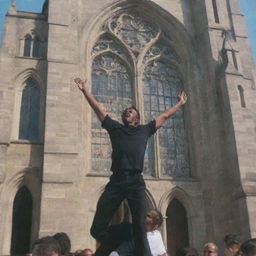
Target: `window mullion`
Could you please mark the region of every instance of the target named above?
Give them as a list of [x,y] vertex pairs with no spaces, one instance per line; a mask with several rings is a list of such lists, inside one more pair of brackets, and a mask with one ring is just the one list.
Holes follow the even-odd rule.
[[161,160],[160,155],[159,138],[159,132],[157,132],[154,136],[153,140],[154,156],[155,177],[160,178],[161,176]]
[[34,39],[32,39],[31,42],[30,53],[30,57],[33,57],[33,53],[34,43]]

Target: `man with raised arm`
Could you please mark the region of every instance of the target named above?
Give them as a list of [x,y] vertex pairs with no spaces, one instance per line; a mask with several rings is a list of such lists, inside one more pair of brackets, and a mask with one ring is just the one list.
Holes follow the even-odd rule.
[[[111,169],[112,173],[110,180],[105,189],[98,202],[96,211],[91,229],[91,234],[95,239],[101,243],[105,243],[108,239],[108,226],[111,219],[123,200],[127,199],[132,216],[133,231],[135,246],[135,256],[151,256],[147,239],[145,222],[146,218],[146,202],[145,183],[142,176],[144,157],[148,139],[155,133],[157,129],[161,127],[168,118],[172,115],[186,102],[187,98],[186,94],[182,91],[178,96],[179,100],[178,103],[165,111],[152,121],[144,125],[140,125],[140,115],[138,111],[135,107],[130,107],[124,110],[122,114],[122,118],[123,124],[111,119],[111,118],[105,111],[89,91],[88,85],[88,81],[83,81],[79,78],[75,78],[75,82],[102,123],[102,127],[106,129],[109,133],[112,146],[112,162]],[[98,256],[102,254],[96,252],[94,256]]]

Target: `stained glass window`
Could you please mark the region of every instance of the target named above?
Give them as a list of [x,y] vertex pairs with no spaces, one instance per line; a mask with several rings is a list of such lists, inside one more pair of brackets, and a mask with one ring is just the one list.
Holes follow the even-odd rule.
[[33,51],[32,56],[35,57],[39,57],[40,55],[40,42],[38,38],[36,36],[33,41]]
[[29,57],[30,55],[32,40],[32,39],[31,35],[27,34],[25,38],[24,45],[24,49],[23,56],[25,56]]
[[33,79],[30,78],[26,81],[26,85],[22,93],[21,107],[20,114],[19,135],[19,139],[25,139],[33,141],[38,141],[39,139],[39,124],[40,102],[40,90]]
[[[92,92],[96,99],[102,104],[113,119],[121,121],[121,114],[124,109],[132,105],[132,79],[122,59],[110,53],[106,53],[95,58],[93,63],[92,78]],[[101,128],[101,124],[94,113],[92,115],[92,170],[100,173],[109,171],[111,164],[111,153],[112,151],[109,137],[106,131]]]
[[116,34],[136,55],[139,53],[142,48],[154,38],[155,38],[158,32],[158,27],[153,24],[149,21],[143,18],[137,13],[125,13],[115,17],[111,19],[111,28],[112,32]]
[[[175,68],[161,61],[155,61],[148,65],[145,70],[143,80],[144,104],[145,117],[146,121],[156,117],[165,110],[169,108],[177,103],[177,96],[183,87],[181,79]],[[185,141],[185,133],[183,115],[183,111],[181,107],[174,115],[172,118],[168,119],[161,129],[159,129],[159,144],[161,167],[161,176],[184,177],[189,176],[189,171],[187,155],[187,147]],[[153,165],[153,155],[151,152],[146,159],[149,162],[148,165]]]
[[[121,111],[133,103],[133,94],[136,95],[138,100],[144,100],[138,104],[144,106],[144,121],[147,123],[166,109],[174,105],[177,101],[177,96],[179,92],[183,87],[182,76],[177,67],[182,64],[182,60],[176,52],[170,45],[174,45],[172,35],[166,31],[161,31],[161,26],[142,16],[137,11],[121,13],[109,19],[102,27],[102,34],[92,48],[92,92],[98,101],[103,104],[107,111],[113,118],[120,121]],[[175,177],[189,177],[188,155],[185,135],[185,131],[183,113],[183,109],[179,109],[173,117],[167,121],[159,131],[159,140],[149,139],[145,154],[144,169],[144,174],[156,176],[156,163],[161,162],[161,175]],[[92,114],[92,170],[98,172],[105,172],[109,171],[111,163],[111,147],[107,132],[103,129],[95,114]],[[144,71],[143,76],[134,77],[143,69]],[[161,159],[155,159],[158,152],[154,152],[157,147]],[[138,91],[132,93],[132,88],[138,88]],[[138,59],[144,54],[142,62]],[[139,79],[143,80],[141,85]],[[143,95],[139,94],[143,91]]]

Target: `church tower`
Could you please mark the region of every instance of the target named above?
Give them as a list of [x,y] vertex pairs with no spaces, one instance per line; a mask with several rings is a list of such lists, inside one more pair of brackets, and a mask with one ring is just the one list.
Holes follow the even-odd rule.
[[[149,141],[144,161],[144,178],[146,182],[148,207],[160,210],[164,217],[164,223],[161,231],[169,253],[174,256],[179,247],[194,247],[200,250],[205,242],[214,241],[221,247],[224,236],[229,233],[241,234],[242,240],[256,235],[255,211],[256,195],[256,157],[256,136],[255,69],[249,44],[243,15],[240,10],[238,0],[50,0],[45,3],[41,14],[17,11],[14,2],[6,15],[2,45],[0,51],[0,213],[0,255],[25,254],[36,238],[64,231],[70,236],[73,250],[86,247],[95,249],[96,243],[89,233],[97,202],[110,176],[111,150],[108,135],[72,80],[77,76],[90,81],[90,89],[112,118],[120,121],[122,109],[132,105],[139,109],[142,123],[146,123],[177,102],[177,95],[182,89],[188,94],[189,100]],[[130,214],[127,205],[124,201],[112,222],[120,222]]]

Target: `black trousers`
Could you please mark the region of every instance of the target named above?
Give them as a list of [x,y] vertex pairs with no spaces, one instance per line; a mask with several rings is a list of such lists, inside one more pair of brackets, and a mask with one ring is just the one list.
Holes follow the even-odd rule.
[[123,173],[124,174],[113,174],[110,178],[110,180],[105,189],[98,202],[96,211],[91,229],[91,235],[98,241],[102,244],[106,244],[110,242],[109,237],[108,226],[111,219],[123,200],[127,199],[131,212],[132,216],[132,220],[133,232],[135,247],[135,256],[151,256],[151,254],[147,238],[146,231],[146,202],[145,183],[141,174],[135,174],[131,175]]

